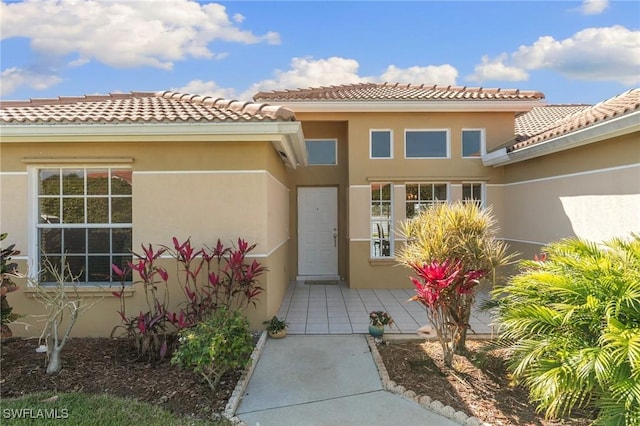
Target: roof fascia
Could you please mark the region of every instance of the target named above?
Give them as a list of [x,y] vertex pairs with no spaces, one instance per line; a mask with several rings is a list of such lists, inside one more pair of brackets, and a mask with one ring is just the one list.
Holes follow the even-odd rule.
[[293,168],[307,164],[306,152],[301,123],[297,122],[203,123],[102,124],[63,124],[3,125],[0,132],[0,143],[57,142],[132,142],[132,137],[137,142],[157,142],[196,141],[212,142],[221,141],[227,142],[238,141],[271,141],[276,149],[287,154],[283,159],[286,165]]
[[301,112],[423,112],[527,112],[533,108],[547,105],[541,101],[482,101],[364,101],[301,101],[297,102],[277,101],[278,105],[291,109],[296,113]]
[[505,147],[487,154],[482,157],[483,165],[497,167],[515,163],[542,156],[586,145],[608,139],[640,131],[640,110],[635,112],[582,129],[539,143],[508,153]]

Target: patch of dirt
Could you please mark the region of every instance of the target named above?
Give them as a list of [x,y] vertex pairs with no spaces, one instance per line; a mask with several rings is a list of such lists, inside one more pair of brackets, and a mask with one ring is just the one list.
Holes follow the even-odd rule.
[[158,405],[181,416],[200,418],[211,418],[212,413],[222,413],[241,375],[243,370],[232,371],[223,377],[217,390],[213,392],[199,375],[191,371],[172,366],[168,360],[151,363],[136,360],[136,353],[127,339],[90,338],[73,338],[68,340],[62,352],[62,370],[57,374],[46,374],[46,354],[36,352],[38,339],[11,338],[2,340],[0,356],[0,397],[5,398],[18,397],[37,392],[81,392],[95,394],[105,393]]
[[532,426],[587,425],[591,423],[588,413],[582,412],[574,413],[575,417],[562,420],[545,420],[543,414],[536,413],[535,409],[528,401],[525,388],[510,386],[506,364],[506,356],[504,351],[495,350],[485,353],[481,349],[487,342],[468,340],[466,345],[469,352],[466,356],[454,355],[453,368],[448,368],[444,365],[441,346],[438,341],[411,340],[409,341],[390,341],[377,347],[391,380],[421,396],[428,396],[478,419],[496,426]]

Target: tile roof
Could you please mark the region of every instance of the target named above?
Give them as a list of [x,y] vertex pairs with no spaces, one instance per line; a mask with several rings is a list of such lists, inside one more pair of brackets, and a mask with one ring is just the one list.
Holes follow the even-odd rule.
[[246,102],[166,91],[164,92],[133,92],[125,94],[89,95],[74,97],[61,97],[49,99],[33,99],[25,101],[0,101],[0,124],[94,124],[149,123],[226,122],[296,121],[295,114],[289,109],[264,103]]
[[283,102],[300,101],[441,101],[500,100],[511,101],[524,100],[528,101],[545,99],[543,93],[535,91],[522,91],[515,89],[509,89],[455,86],[419,85],[392,83],[362,83],[356,84],[280,91],[260,92],[254,95],[254,100],[259,101]]
[[640,88],[635,88],[592,106],[579,105],[575,106],[551,106],[535,108],[530,112],[523,114],[516,119],[516,143],[507,148],[508,153],[513,151],[557,137],[561,136],[623,116],[640,110]]

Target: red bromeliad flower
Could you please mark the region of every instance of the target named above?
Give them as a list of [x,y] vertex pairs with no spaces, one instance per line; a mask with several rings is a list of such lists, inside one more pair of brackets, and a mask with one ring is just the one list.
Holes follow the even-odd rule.
[[440,263],[434,260],[429,264],[424,263],[421,267],[415,263],[412,267],[420,279],[410,278],[415,287],[417,294],[409,300],[415,301],[419,301],[427,306],[432,307],[439,299],[443,291],[448,288],[459,279],[459,275],[463,269],[460,261],[454,263],[448,260],[444,262]]

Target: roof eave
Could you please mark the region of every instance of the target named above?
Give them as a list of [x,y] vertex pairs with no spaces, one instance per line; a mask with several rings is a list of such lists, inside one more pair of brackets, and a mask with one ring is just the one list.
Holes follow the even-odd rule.
[[554,138],[522,148],[512,152],[507,152],[507,148],[503,148],[486,154],[482,157],[483,165],[497,167],[515,163],[550,154],[586,145],[608,139],[640,131],[640,111],[636,111],[614,119],[605,121],[601,123],[591,126]]
[[416,100],[408,101],[300,101],[272,100],[277,104],[290,109],[296,113],[313,112],[334,112],[338,113],[347,112],[480,112],[527,112],[533,108],[547,105],[541,100],[503,101],[480,100],[422,101]]
[[282,158],[286,165],[293,168],[307,164],[306,153],[301,123],[297,121],[284,122],[270,121],[268,122],[201,123],[93,124],[75,124],[3,125],[0,132],[0,143],[49,142],[131,142],[133,137],[138,142],[204,141],[208,142],[225,141],[268,141],[273,143],[276,150],[280,149],[288,154]]

